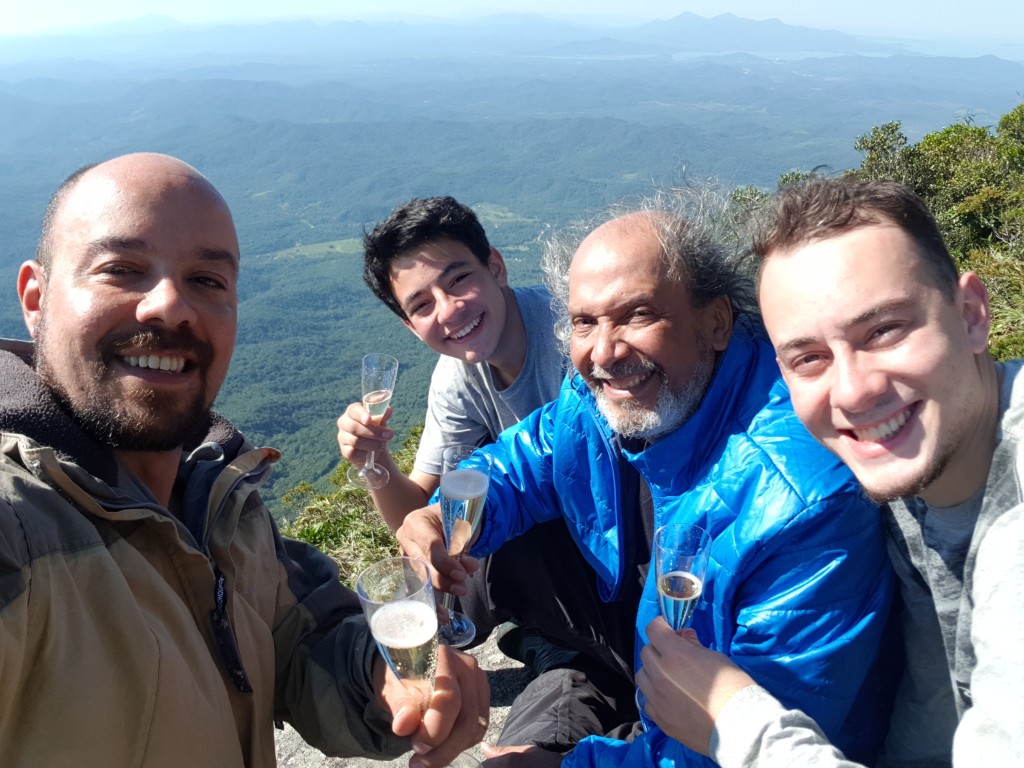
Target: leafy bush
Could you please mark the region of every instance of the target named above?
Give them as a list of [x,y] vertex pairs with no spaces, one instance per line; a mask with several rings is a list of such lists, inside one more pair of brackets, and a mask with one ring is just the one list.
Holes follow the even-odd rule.
[[[309,543],[329,555],[338,563],[342,582],[354,587],[355,579],[361,571],[374,562],[398,554],[398,547],[394,535],[384,523],[374,506],[368,492],[349,485],[346,478],[348,462],[342,461],[328,479],[333,490],[323,494],[308,483],[303,483],[289,491],[282,498],[282,503],[294,516],[291,522],[282,523],[282,534]],[[399,467],[406,475],[411,469],[422,430],[421,425],[414,428],[399,450],[392,454]]]

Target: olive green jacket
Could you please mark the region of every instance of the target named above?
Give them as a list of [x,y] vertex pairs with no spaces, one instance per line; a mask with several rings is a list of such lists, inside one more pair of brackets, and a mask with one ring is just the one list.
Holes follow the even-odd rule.
[[389,718],[373,702],[371,676],[375,648],[354,595],[339,584],[335,564],[311,547],[281,538],[257,491],[278,455],[273,449],[254,449],[228,423],[216,420],[206,443],[183,455],[176,494],[183,504],[181,520],[168,514],[108,450],[81,432],[51,397],[22,356],[0,350],[0,760],[5,768],[24,766],[215,768],[274,766],[274,720],[287,720],[311,743],[330,754],[387,756],[404,753],[410,744],[391,735]]

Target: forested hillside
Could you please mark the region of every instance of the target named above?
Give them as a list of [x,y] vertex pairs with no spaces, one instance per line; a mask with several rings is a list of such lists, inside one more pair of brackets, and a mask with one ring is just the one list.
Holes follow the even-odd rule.
[[0,336],[25,336],[13,286],[18,263],[31,256],[46,199],[64,176],[82,164],[134,150],[166,151],[196,165],[222,190],[234,211],[242,244],[241,331],[231,373],[217,406],[258,443],[275,445],[284,453],[267,494],[272,499],[305,480],[323,486],[337,459],[333,420],[358,394],[358,359],[373,348],[394,353],[404,362],[394,403],[396,426],[405,431],[420,419],[431,356],[361,285],[359,240],[364,230],[411,196],[448,193],[479,210],[492,239],[510,261],[516,282],[535,282],[542,242],[553,228],[623,198],[694,178],[769,189],[784,172],[825,166],[836,171],[858,165],[857,136],[895,120],[909,147],[946,126],[971,136],[992,127],[1019,102],[1024,64],[990,56],[963,58],[918,54],[911,41],[883,41],[723,16],[711,20],[685,14],[675,19],[627,28],[592,27],[528,17],[504,17],[454,25],[319,25],[301,22],[199,29],[159,20],[86,34],[0,41],[0,284]]

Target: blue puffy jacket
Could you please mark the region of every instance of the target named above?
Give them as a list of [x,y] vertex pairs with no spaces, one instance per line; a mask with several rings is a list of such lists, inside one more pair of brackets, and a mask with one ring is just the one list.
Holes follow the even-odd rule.
[[[890,608],[893,581],[883,542],[879,510],[864,497],[850,472],[808,434],[795,415],[769,345],[752,321],[740,319],[700,409],[681,427],[638,454],[625,454],[650,485],[657,527],[670,522],[696,523],[711,532],[713,544],[702,599],[691,622],[703,644],[725,653],[787,706],[805,710],[848,756],[871,760],[884,737],[891,690],[879,681],[877,659]],[[579,547],[596,573],[603,597],[618,595],[631,560],[622,522],[619,473],[612,433],[580,375],[566,379],[558,398],[503,434],[486,450],[496,457],[484,523],[473,554],[482,557],[535,523],[563,515]],[[599,737],[586,738],[565,758],[565,766],[713,765],[649,725],[648,731],[630,743]],[[638,609],[636,658],[646,639],[644,628],[658,613],[654,568],[650,569]]]

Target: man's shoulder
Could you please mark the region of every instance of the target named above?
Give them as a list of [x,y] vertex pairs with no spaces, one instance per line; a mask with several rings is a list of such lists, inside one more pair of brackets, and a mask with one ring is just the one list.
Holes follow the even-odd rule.
[[772,483],[780,492],[779,479],[807,505],[814,505],[836,494],[860,494],[858,485],[849,469],[832,453],[813,438],[801,422],[793,409],[788,390],[780,378],[771,388],[767,402],[757,411],[744,432],[736,434],[730,441],[730,451],[725,455],[735,471],[745,474],[754,473],[766,473],[763,481]]
[[5,338],[0,338],[0,351],[9,352],[15,354],[25,363],[31,364],[34,356],[34,342],[28,341]]
[[1019,359],[997,363],[1000,373],[1001,388],[1000,397],[1000,407],[1001,411],[1000,422],[1001,434],[1000,439],[1014,439],[1019,441],[1024,435],[1024,374],[1024,360]]
[[25,567],[35,558],[73,552],[81,552],[88,548],[104,546],[96,528],[65,496],[46,481],[38,477],[26,464],[42,460],[56,461],[51,451],[38,445],[27,436],[9,432],[0,432],[0,547],[5,569],[16,563]]
[[551,296],[546,286],[538,284],[537,285],[521,286],[516,286],[511,289],[517,303],[521,306],[525,303],[534,306],[550,307],[551,303]]

